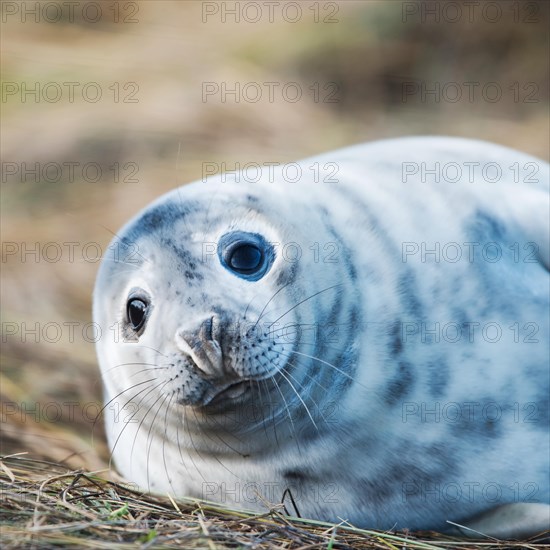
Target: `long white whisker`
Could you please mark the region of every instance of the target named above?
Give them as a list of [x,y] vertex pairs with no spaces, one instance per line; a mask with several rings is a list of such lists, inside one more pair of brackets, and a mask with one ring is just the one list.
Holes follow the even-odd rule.
[[[134,450],[138,435],[145,420],[151,411],[154,406],[163,396],[162,393],[147,410],[147,411],[140,420],[138,427],[135,434],[130,453],[131,457],[130,462],[130,467],[131,469],[132,459],[134,454]],[[148,395],[154,391],[156,387],[160,387],[161,391],[171,380],[166,380],[165,382],[161,383],[149,392],[141,399],[137,409],[132,416],[124,428],[125,429],[138,411],[142,402],[146,399]],[[148,438],[146,438],[146,446],[147,444]],[[153,424],[151,422],[151,427]]]
[[279,372],[283,378],[287,381],[304,407],[312,423],[317,431],[319,431],[319,429],[312,416],[306,404],[292,383],[287,377],[281,369]]
[[109,462],[109,468],[111,468],[112,461],[114,452],[119,441],[124,432],[131,422],[135,415],[139,412],[139,408],[144,399],[152,392],[157,388],[167,382],[161,382],[151,388],[145,388],[133,396],[126,402],[122,408],[123,409],[136,397],[145,391],[148,391],[142,398],[136,406],[136,410],[132,414],[129,419],[125,421],[125,425],[119,433],[111,450]]
[[[120,392],[111,399],[105,403],[105,404],[100,410],[96,416],[93,423],[92,430],[92,436],[93,438],[93,433],[95,426],[101,415],[110,404],[119,397],[128,391],[137,387],[144,384],[155,381],[156,377],[148,380],[137,383],[127,388]],[[130,400],[134,398],[132,397]]]
[[290,412],[288,404],[284,395],[275,377],[265,379],[272,381],[275,385],[281,396],[285,405],[285,408],[291,424],[291,430],[294,435],[294,438],[299,450],[299,439],[297,436],[295,429],[294,421]]
[[168,393],[167,395],[163,396],[161,395],[157,401],[152,405],[150,409],[152,409],[157,402],[163,397],[155,414],[150,424],[149,430],[146,439],[147,454],[146,463],[146,468],[147,486],[150,491],[149,461],[150,459],[150,454],[153,443],[153,437],[151,437],[151,433],[155,424],[156,419],[163,405],[170,396]]
[[343,286],[343,283],[338,283],[340,284],[333,285],[315,293],[304,299],[299,302],[293,306],[269,325],[268,330],[274,324],[300,305],[320,294],[334,288],[338,287]]
[[284,285],[275,292],[264,306],[264,307],[260,313],[256,322],[252,328],[252,330],[254,330],[263,316],[268,306],[279,293],[293,283],[293,281],[290,281],[290,282]]
[[[293,376],[287,368],[283,366],[282,370],[296,382],[300,387],[300,388],[305,389],[303,384]],[[319,406],[311,396],[310,397],[312,402],[315,407],[319,412],[325,424],[327,423],[326,419],[323,414]],[[328,392],[324,387],[320,385],[317,381],[306,373],[305,373],[311,380],[315,382],[324,390]],[[296,366],[289,362],[288,365],[291,366]]]
[[366,389],[369,389],[363,385],[359,383],[356,379],[344,371],[340,369],[331,363],[328,362],[312,355],[307,354],[293,350],[290,350],[289,353],[292,353],[306,357],[324,364],[330,367]]

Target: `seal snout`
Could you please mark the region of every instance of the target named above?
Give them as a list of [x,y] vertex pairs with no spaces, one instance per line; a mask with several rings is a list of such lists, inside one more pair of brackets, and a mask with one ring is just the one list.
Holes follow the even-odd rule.
[[200,322],[196,328],[181,327],[177,330],[175,338],[176,344],[180,351],[187,355],[194,364],[197,369],[208,378],[218,378],[223,375],[223,355],[220,342],[221,332],[220,327],[221,325],[219,317],[215,315],[207,318]]

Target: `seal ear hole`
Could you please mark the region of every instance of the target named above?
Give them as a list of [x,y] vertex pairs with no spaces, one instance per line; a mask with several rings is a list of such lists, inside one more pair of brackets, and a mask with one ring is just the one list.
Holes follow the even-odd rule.
[[129,296],[126,307],[126,313],[128,324],[134,332],[138,332],[142,330],[145,325],[149,309],[149,301],[143,297]]
[[251,281],[256,281],[262,278],[267,272],[273,263],[274,255],[273,246],[269,243],[259,234],[236,231],[223,235],[220,239],[218,245],[218,254],[221,264],[235,275],[241,278]]

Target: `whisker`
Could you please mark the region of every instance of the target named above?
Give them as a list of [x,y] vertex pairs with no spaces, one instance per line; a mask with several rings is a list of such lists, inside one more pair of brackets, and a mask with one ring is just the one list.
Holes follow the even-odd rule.
[[254,330],[263,316],[268,306],[279,293],[295,281],[291,281],[284,285],[275,292],[264,306],[264,307],[260,313],[257,320],[252,329],[253,330]]
[[146,368],[139,371],[137,371],[131,374],[130,377],[136,376],[138,374],[145,372],[157,370],[164,370],[169,369],[169,368],[174,365],[171,365],[167,366],[157,366],[153,368]]
[[243,316],[243,318],[246,322],[246,318],[248,311],[248,310],[250,306],[254,300],[256,298],[257,294],[253,296],[248,303]]
[[268,437],[267,427],[266,425],[264,413],[265,410],[262,395],[260,383],[258,380],[254,381],[256,385],[258,390],[258,394],[260,402],[260,406],[262,411],[262,423],[263,427],[266,437]]
[[[329,392],[330,390],[321,385],[319,381],[308,373],[309,372],[304,372],[304,374],[318,386],[326,392]],[[289,361],[287,364],[292,367],[296,368],[297,365]],[[290,356],[280,352],[281,355],[285,355],[286,357],[290,358]],[[286,370],[287,374],[291,375],[290,374],[290,371]],[[283,367],[284,370],[287,367]],[[295,379],[294,376],[293,379]]]
[[[188,407],[184,407],[184,420],[183,424],[187,429],[188,436],[194,451],[204,463],[204,459],[201,454],[198,450],[195,444],[189,427],[189,423],[187,417]],[[191,453],[187,453],[197,472],[205,483],[207,483],[207,481],[204,477],[201,471],[198,467]]]
[[356,383],[367,390],[368,388],[356,380],[356,379],[334,365],[326,361],[312,355],[307,354],[293,350],[288,353],[292,353],[303,356],[322,363],[327,365]]
[[164,357],[167,358],[168,356],[164,354],[160,351],[155,348],[141,344],[136,344],[136,347],[140,347],[151,350]]
[[111,468],[112,461],[115,450],[118,443],[125,430],[131,422],[131,421],[138,412],[140,406],[143,401],[150,393],[163,384],[163,381],[158,384],[149,389],[149,387],[145,388],[133,396],[124,404],[123,409],[136,397],[145,391],[150,390],[143,397],[139,402],[136,407],[137,407],[128,420],[125,421],[125,425],[119,433],[111,450],[109,461],[109,468]]
[[[176,439],[179,453],[182,464],[185,468],[188,474],[190,475],[189,469],[186,462],[184,460],[181,445],[179,433],[180,422],[176,422]],[[183,421],[185,421],[185,410],[184,408]],[[181,392],[179,387],[177,391],[176,395]]]
[[153,381],[157,379],[155,378],[137,383],[125,389],[113,397],[113,398],[106,402],[104,406],[100,410],[96,416],[93,423],[92,428],[92,444],[93,442],[93,437],[94,431],[96,424],[100,417],[107,407],[109,405],[116,399],[128,391],[139,386]]
[[[99,223],[100,226],[117,238],[116,244],[121,244],[125,246],[128,246],[128,241],[125,237],[121,237],[116,233],[110,230],[110,229],[103,225]],[[145,261],[150,264],[149,260],[138,251],[134,252],[140,255],[143,259]],[[136,243],[130,243],[133,244],[137,247]]]
[[[296,344],[314,346],[318,345],[319,341],[318,340],[319,336],[317,332],[313,335],[314,341],[305,341],[305,339],[293,340],[289,340],[287,339],[297,334],[302,334],[303,330],[298,330],[291,332],[287,332],[283,334],[276,334],[294,327],[300,327],[305,326],[309,328],[310,324],[292,323],[279,328],[271,330],[265,334],[265,337],[274,339],[278,337],[282,339],[282,343],[287,344]],[[343,354],[346,350],[329,345],[325,342],[322,342],[323,348],[329,349]]]
[[343,283],[338,283],[340,284],[333,285],[315,293],[304,299],[299,302],[293,306],[269,325],[268,330],[274,324],[300,305],[320,294],[334,288],[338,287],[343,286]]
[[287,381],[304,407],[313,425],[319,433],[319,429],[312,416],[306,404],[290,380],[285,375],[283,371],[283,369],[282,368],[279,372],[283,378]]
[[[135,365],[144,366],[149,366],[157,368],[168,368],[166,367],[161,367],[155,364],[156,363],[136,362],[130,362],[128,363],[122,363],[109,368],[105,371],[106,373],[110,372],[115,369],[126,366],[131,366]],[[154,368],[150,370],[155,370]]]
[[[159,397],[155,400],[153,404],[149,406],[146,413],[141,418],[135,433],[130,453],[130,468],[131,470],[132,461],[134,454],[134,450],[138,435],[147,417],[155,405],[160,399],[164,397],[162,392]],[[133,417],[139,410],[141,404],[146,398],[155,388],[154,388],[141,399],[137,409],[130,419],[130,422]],[[167,380],[160,384],[160,391],[172,380]],[[148,437],[147,436],[145,443],[146,447],[147,445]],[[129,425],[129,421],[123,429],[123,430]],[[152,422],[149,433],[153,424]]]
[[[213,457],[225,470],[231,474],[236,478],[240,480],[241,478],[224,465],[219,458],[214,453]],[[216,443],[210,436],[201,429],[200,424],[197,418],[195,409],[192,409],[197,425],[200,431],[213,442]],[[241,457],[245,456],[232,447],[223,440],[220,436],[216,434],[217,438],[230,449]]]
[[297,436],[295,429],[294,421],[292,418],[289,407],[283,392],[282,392],[278,383],[274,376],[265,380],[271,380],[275,385],[281,396],[285,405],[285,408],[291,424],[291,430],[294,436],[294,439],[299,450],[300,450],[299,439]]
[[[275,413],[272,409],[272,405],[270,402],[270,409],[271,419],[273,426],[273,430],[278,450],[279,448],[280,450],[280,445],[277,433],[276,424]],[[267,381],[264,379],[259,381],[263,383],[263,384],[269,396],[269,391],[267,387]]]
[[[301,389],[305,389],[304,385],[291,374],[289,370],[285,367],[281,368],[299,385]],[[312,402],[315,407],[319,412],[325,424],[327,423],[327,421],[323,414],[321,409],[314,399],[310,396]],[[321,385],[312,377],[306,372],[306,376],[312,380],[317,383],[317,385],[327,392],[329,391]],[[288,364],[291,366],[296,366],[291,363]]]
[[173,399],[176,394],[172,393],[169,401],[166,407],[164,418],[164,436],[162,442],[162,456],[166,477],[172,489],[174,497],[177,493],[173,486],[171,477],[168,470],[166,459],[165,447],[168,437],[167,433],[168,425],[168,413],[172,409],[170,409]]
[[150,411],[158,401],[159,401],[161,397],[164,397],[159,406],[150,424],[149,430],[146,439],[147,454],[146,463],[146,470],[147,486],[150,491],[150,483],[149,468],[150,454],[153,443],[153,437],[151,437],[151,433],[155,424],[156,419],[163,405],[170,396],[169,394],[163,396],[162,393],[158,400],[151,406]]

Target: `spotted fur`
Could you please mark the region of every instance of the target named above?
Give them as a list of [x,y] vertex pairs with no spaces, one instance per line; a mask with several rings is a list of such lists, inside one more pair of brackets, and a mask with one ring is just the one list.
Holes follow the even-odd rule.
[[[345,149],[301,162],[302,176],[298,182],[285,182],[280,170],[274,180],[248,184],[214,178],[179,188],[144,209],[117,234],[120,256],[103,260],[95,290],[94,317],[104,330],[97,349],[105,387],[107,433],[116,467],[130,480],[151,491],[216,500],[245,509],[264,509],[266,502],[284,502],[289,512],[327,521],[344,519],[363,528],[449,529],[449,522],[494,536],[523,536],[550,527],[549,449],[549,218],[548,165],[540,160],[500,146],[468,140],[429,137],[382,141]],[[257,282],[239,278],[222,266],[215,250],[222,237],[232,231],[253,233],[277,245],[270,270]],[[458,182],[423,180],[420,174],[403,178],[403,163],[439,163],[495,163],[503,169],[500,181],[488,182],[478,175],[471,182],[467,168]],[[434,255],[404,254],[408,242],[433,249],[435,243],[479,243],[457,261],[437,260]],[[151,300],[144,329],[134,336],[126,315],[126,301],[134,288]],[[315,182],[312,165],[337,165],[337,182]],[[537,166],[537,181],[515,182],[512,164]],[[496,243],[503,255],[496,263],[482,254],[487,243]],[[291,243],[302,252],[296,262],[283,255],[283,245]],[[498,326],[503,333],[497,341],[489,331]],[[113,325],[121,328],[115,340]]]

